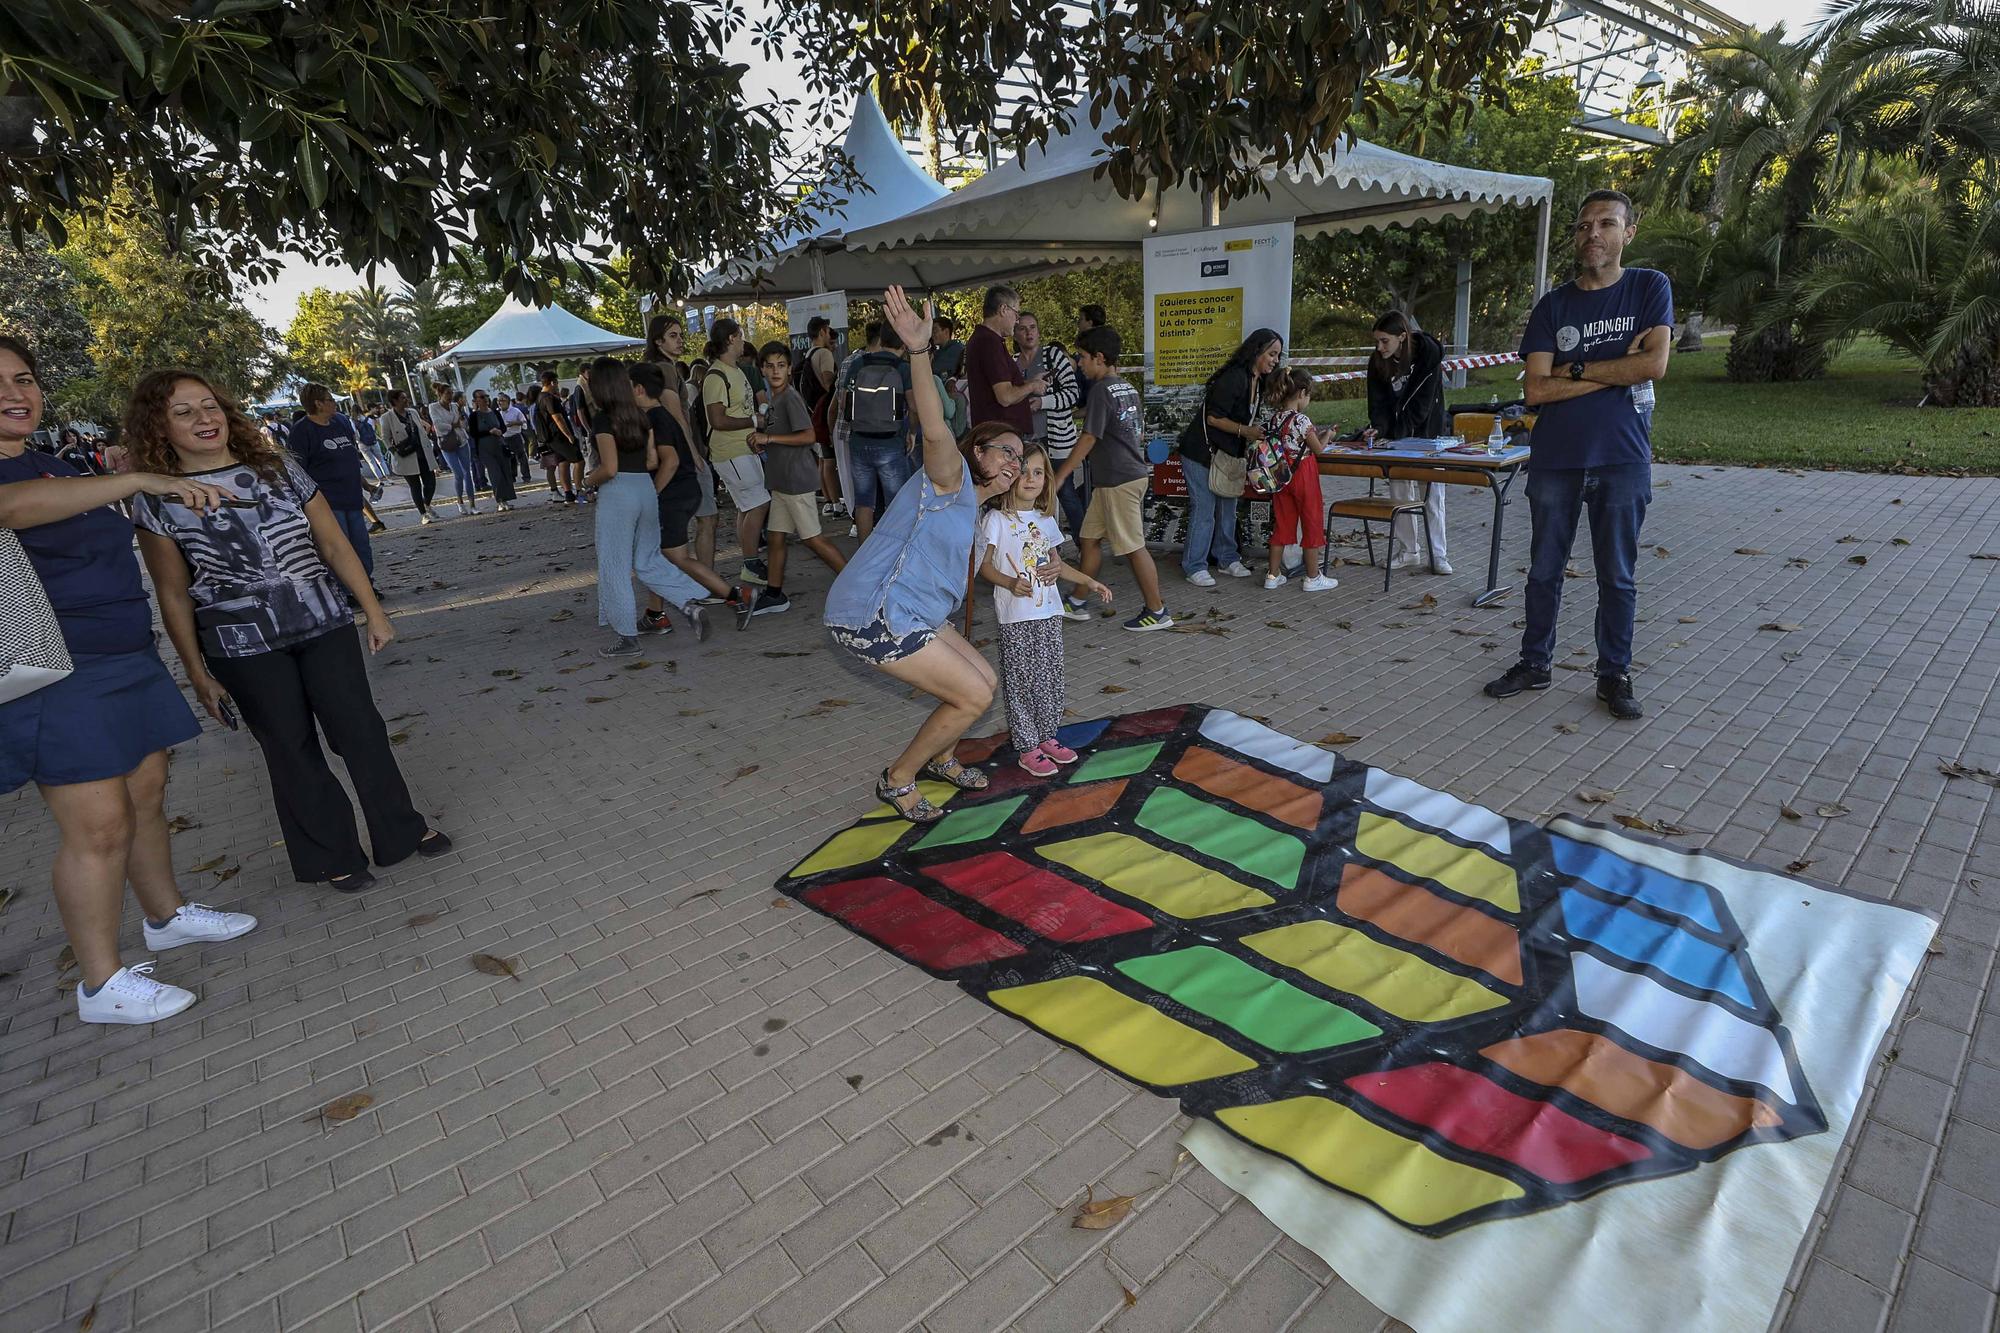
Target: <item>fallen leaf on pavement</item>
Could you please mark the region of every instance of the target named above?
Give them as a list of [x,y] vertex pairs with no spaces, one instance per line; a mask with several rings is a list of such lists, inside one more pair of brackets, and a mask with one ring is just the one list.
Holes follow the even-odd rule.
[[1073,1228],[1093,1230],[1105,1230],[1115,1226],[1130,1214],[1134,1201],[1134,1196],[1110,1196],[1102,1200],[1095,1199],[1094,1190],[1087,1188],[1086,1200],[1080,1205],[1072,1223]]
[[1408,610],[1422,610],[1434,608],[1438,605],[1438,600],[1435,595],[1426,593],[1417,601],[1407,604],[1399,609]]
[[1976,560],[2000,560],[2000,552],[1983,552],[1971,554],[1970,558]]
[[1665,558],[1670,555],[1670,551],[1668,547],[1656,545],[1653,549],[1655,556],[1659,558]]
[[1554,730],[1563,734],[1575,734],[1580,731],[1580,725],[1573,722],[1562,722],[1554,725]]
[[167,827],[171,835],[202,827],[199,822],[191,820],[183,815],[178,815],[169,819]]
[[1836,544],[1852,544],[1857,543],[1861,540],[1857,535],[1848,534],[1837,539]]
[[1788,872],[1796,874],[1802,873],[1815,863],[1817,858],[1801,858],[1787,863],[1786,868]]
[[1280,621],[1270,621],[1266,622],[1267,628],[1280,629],[1289,629],[1290,627],[1286,622]]
[[511,960],[484,953],[472,955],[469,961],[474,969],[486,975],[511,977],[523,985],[516,966]]
[[1775,622],[1765,622],[1758,628],[1762,631],[1783,632],[1796,632],[1804,627],[1798,623]]
[[1581,788],[1576,793],[1577,799],[1592,804],[1605,804],[1613,800],[1617,794],[1617,789],[1601,789]]
[[419,928],[433,923],[449,914],[448,910],[420,913],[409,917],[406,923],[410,928]]
[[2000,787],[2000,775],[1986,769],[1967,766],[1953,761],[1939,763],[1939,772],[1947,778],[1965,778],[1990,786]]
[[59,973],[78,968],[78,961],[71,945],[65,944],[59,952],[55,961]]
[[792,907],[793,903],[791,899],[782,897],[772,899],[771,905],[773,908],[788,909]]
[[1686,624],[1694,624],[1699,623],[1698,617],[1687,616],[1678,617],[1679,623]]
[[722,785],[726,787],[736,781],[753,774],[759,770],[762,765],[754,764],[741,766],[732,777]]
[[1337,747],[1352,744],[1359,741],[1363,737],[1339,731],[1334,731],[1314,741],[1315,745],[1325,747]]
[[1819,816],[1825,818],[1836,818],[1849,813],[1849,808],[1842,803],[1828,803],[1817,806],[1815,813]]
[[391,745],[400,745],[405,743],[409,738],[409,732],[406,730],[401,730],[390,734],[389,738]]
[[585,701],[588,704],[597,704],[610,701],[617,696],[586,696]]
[[1789,820],[1797,821],[1803,818],[1800,812],[1786,804],[1781,804],[1780,811],[1781,816]]
[[1747,556],[1756,556],[1766,554],[1764,550],[1757,548],[1749,548],[1736,548],[1735,554]]
[[226,882],[240,873],[240,864],[225,867],[214,872],[218,883]]
[[1115,694],[1127,692],[1127,687],[1114,684],[1107,684],[1101,688],[1101,693],[1108,694]]
[[548,618],[550,623],[558,623],[573,618],[574,612],[567,608],[564,608]]
[[1868,558],[1864,555],[1857,554],[1848,558],[1847,563],[1859,566],[1864,566],[1868,564]]
[[1612,816],[1617,823],[1636,831],[1654,833],[1671,836],[1678,836],[1688,832],[1682,826],[1669,822],[1654,823],[1642,817],[1622,814]]
[[1891,544],[1898,546],[1907,546],[1911,545],[1910,539],[1899,537],[1891,538]]
[[352,1120],[375,1101],[371,1094],[364,1091],[347,1094],[328,1103],[319,1110],[318,1116],[329,1122],[338,1123]]
[[225,855],[216,857],[190,868],[189,874],[199,874],[213,870],[222,865],[227,859]]
[[[1809,567],[1811,561],[1802,557],[1796,557],[1786,561],[1786,567],[1791,568],[1805,569]],[[1865,564],[1865,559],[1856,556],[1857,559],[1862,559]]]
[[829,708],[836,708],[850,706],[851,701],[843,698],[831,698],[819,701],[818,707]]

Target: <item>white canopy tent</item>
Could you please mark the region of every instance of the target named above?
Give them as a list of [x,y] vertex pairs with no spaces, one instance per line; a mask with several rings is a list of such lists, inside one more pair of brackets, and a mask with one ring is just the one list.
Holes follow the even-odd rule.
[[757,253],[729,261],[702,278],[692,295],[704,302],[772,300],[843,289],[849,285],[879,288],[878,264],[852,254],[842,244],[843,234],[889,221],[948,195],[947,187],[925,175],[907,155],[872,95],[861,94],[842,146],[858,177],[855,185],[839,188],[823,183],[807,199],[794,222],[766,238]]
[[486,322],[460,342],[422,364],[424,369],[434,374],[448,370],[462,388],[465,367],[568,359],[626,351],[644,346],[644,339],[620,334],[590,323],[558,305],[537,308],[510,297]]
[[[1101,131],[1082,124],[988,173],[947,197],[888,221],[847,230],[845,244],[869,257],[868,281],[848,281],[851,289],[878,290],[889,282],[939,289],[995,281],[1057,267],[1088,266],[1139,258],[1145,236],[1194,231],[1206,225],[1239,225],[1294,220],[1301,235],[1347,232],[1537,205],[1539,256],[1545,256],[1552,180],[1440,164],[1356,140],[1340,148],[1322,168],[1306,163],[1261,170],[1270,193],[1246,197],[1218,210],[1213,199],[1188,184],[1136,200],[1120,197],[1107,176],[1093,175],[1106,152]],[[1545,280],[1538,261],[1537,292]]]

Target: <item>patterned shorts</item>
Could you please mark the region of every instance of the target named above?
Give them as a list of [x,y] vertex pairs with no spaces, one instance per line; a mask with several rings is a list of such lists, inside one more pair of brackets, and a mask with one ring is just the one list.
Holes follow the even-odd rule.
[[915,654],[935,639],[936,629],[920,629],[901,636],[892,633],[883,621],[878,620],[865,627],[857,628],[828,625],[828,631],[837,644],[864,661],[878,665],[898,661]]

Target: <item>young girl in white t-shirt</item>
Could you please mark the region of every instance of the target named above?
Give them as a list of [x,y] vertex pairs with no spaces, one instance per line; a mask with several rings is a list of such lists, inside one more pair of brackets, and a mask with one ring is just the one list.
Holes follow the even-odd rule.
[[995,589],[1008,722],[1021,769],[1046,778],[1078,756],[1056,739],[1067,696],[1061,630],[1063,603],[1056,581],[1065,580],[1111,604],[1111,589],[1066,565],[1059,552],[1062,534],[1056,520],[1048,456],[1040,446],[1027,447],[1018,478],[1010,493],[996,499],[982,518],[979,540],[985,551],[980,573]]

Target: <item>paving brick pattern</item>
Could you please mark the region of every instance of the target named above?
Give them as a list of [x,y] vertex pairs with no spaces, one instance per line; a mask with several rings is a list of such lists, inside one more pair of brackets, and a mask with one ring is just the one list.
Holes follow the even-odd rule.
[[[45,885],[53,832],[32,793],[0,799],[5,881],[22,889],[0,924],[0,1328],[144,1330],[895,1330],[1400,1329],[1178,1152],[1177,1110],[770,892],[780,872],[868,804],[868,775],[917,721],[917,705],[829,650],[815,624],[826,575],[806,559],[793,581],[803,609],[696,646],[684,632],[625,663],[597,659],[589,517],[527,497],[519,513],[391,531],[379,546],[403,637],[370,668],[414,789],[461,850],[441,863],[399,866],[360,899],[289,883],[254,743],[214,728],[177,753],[168,809],[195,822],[175,847],[190,896],[258,912],[264,927],[244,941],[166,956],[160,972],[202,992],[198,1008],[155,1029],[83,1029],[54,983],[61,932]],[[1349,753],[1527,820],[1575,807],[1578,786],[1617,789],[1613,810],[1681,823],[1719,851],[1935,910],[1945,923],[1815,1239],[1801,1256],[1778,1324],[1805,1333],[1990,1330],[2000,1278],[2000,1003],[1990,985],[2000,930],[2000,827],[1991,786],[1940,775],[1941,761],[2000,770],[2000,564],[1967,558],[2000,547],[2000,482],[1660,467],[1642,575],[1641,726],[1613,726],[1589,697],[1591,581],[1571,581],[1556,690],[1502,704],[1476,689],[1510,660],[1520,602],[1469,610],[1485,540],[1480,499],[1453,498],[1456,578],[1399,577],[1391,594],[1358,569],[1331,595],[1169,585],[1172,608],[1226,633],[1138,637],[1105,622],[1069,627],[1071,704],[1084,715],[1192,700],[1262,715],[1291,735],[1360,734]],[[1087,1189],[1143,1195],[1134,1217],[1109,1233],[1072,1230],[1065,1215]],[[375,1104],[351,1122],[326,1123],[316,1108],[365,1088]],[[516,978],[473,971],[478,951],[514,960]],[[1525,562],[1526,513],[1516,509],[1507,567]]]

